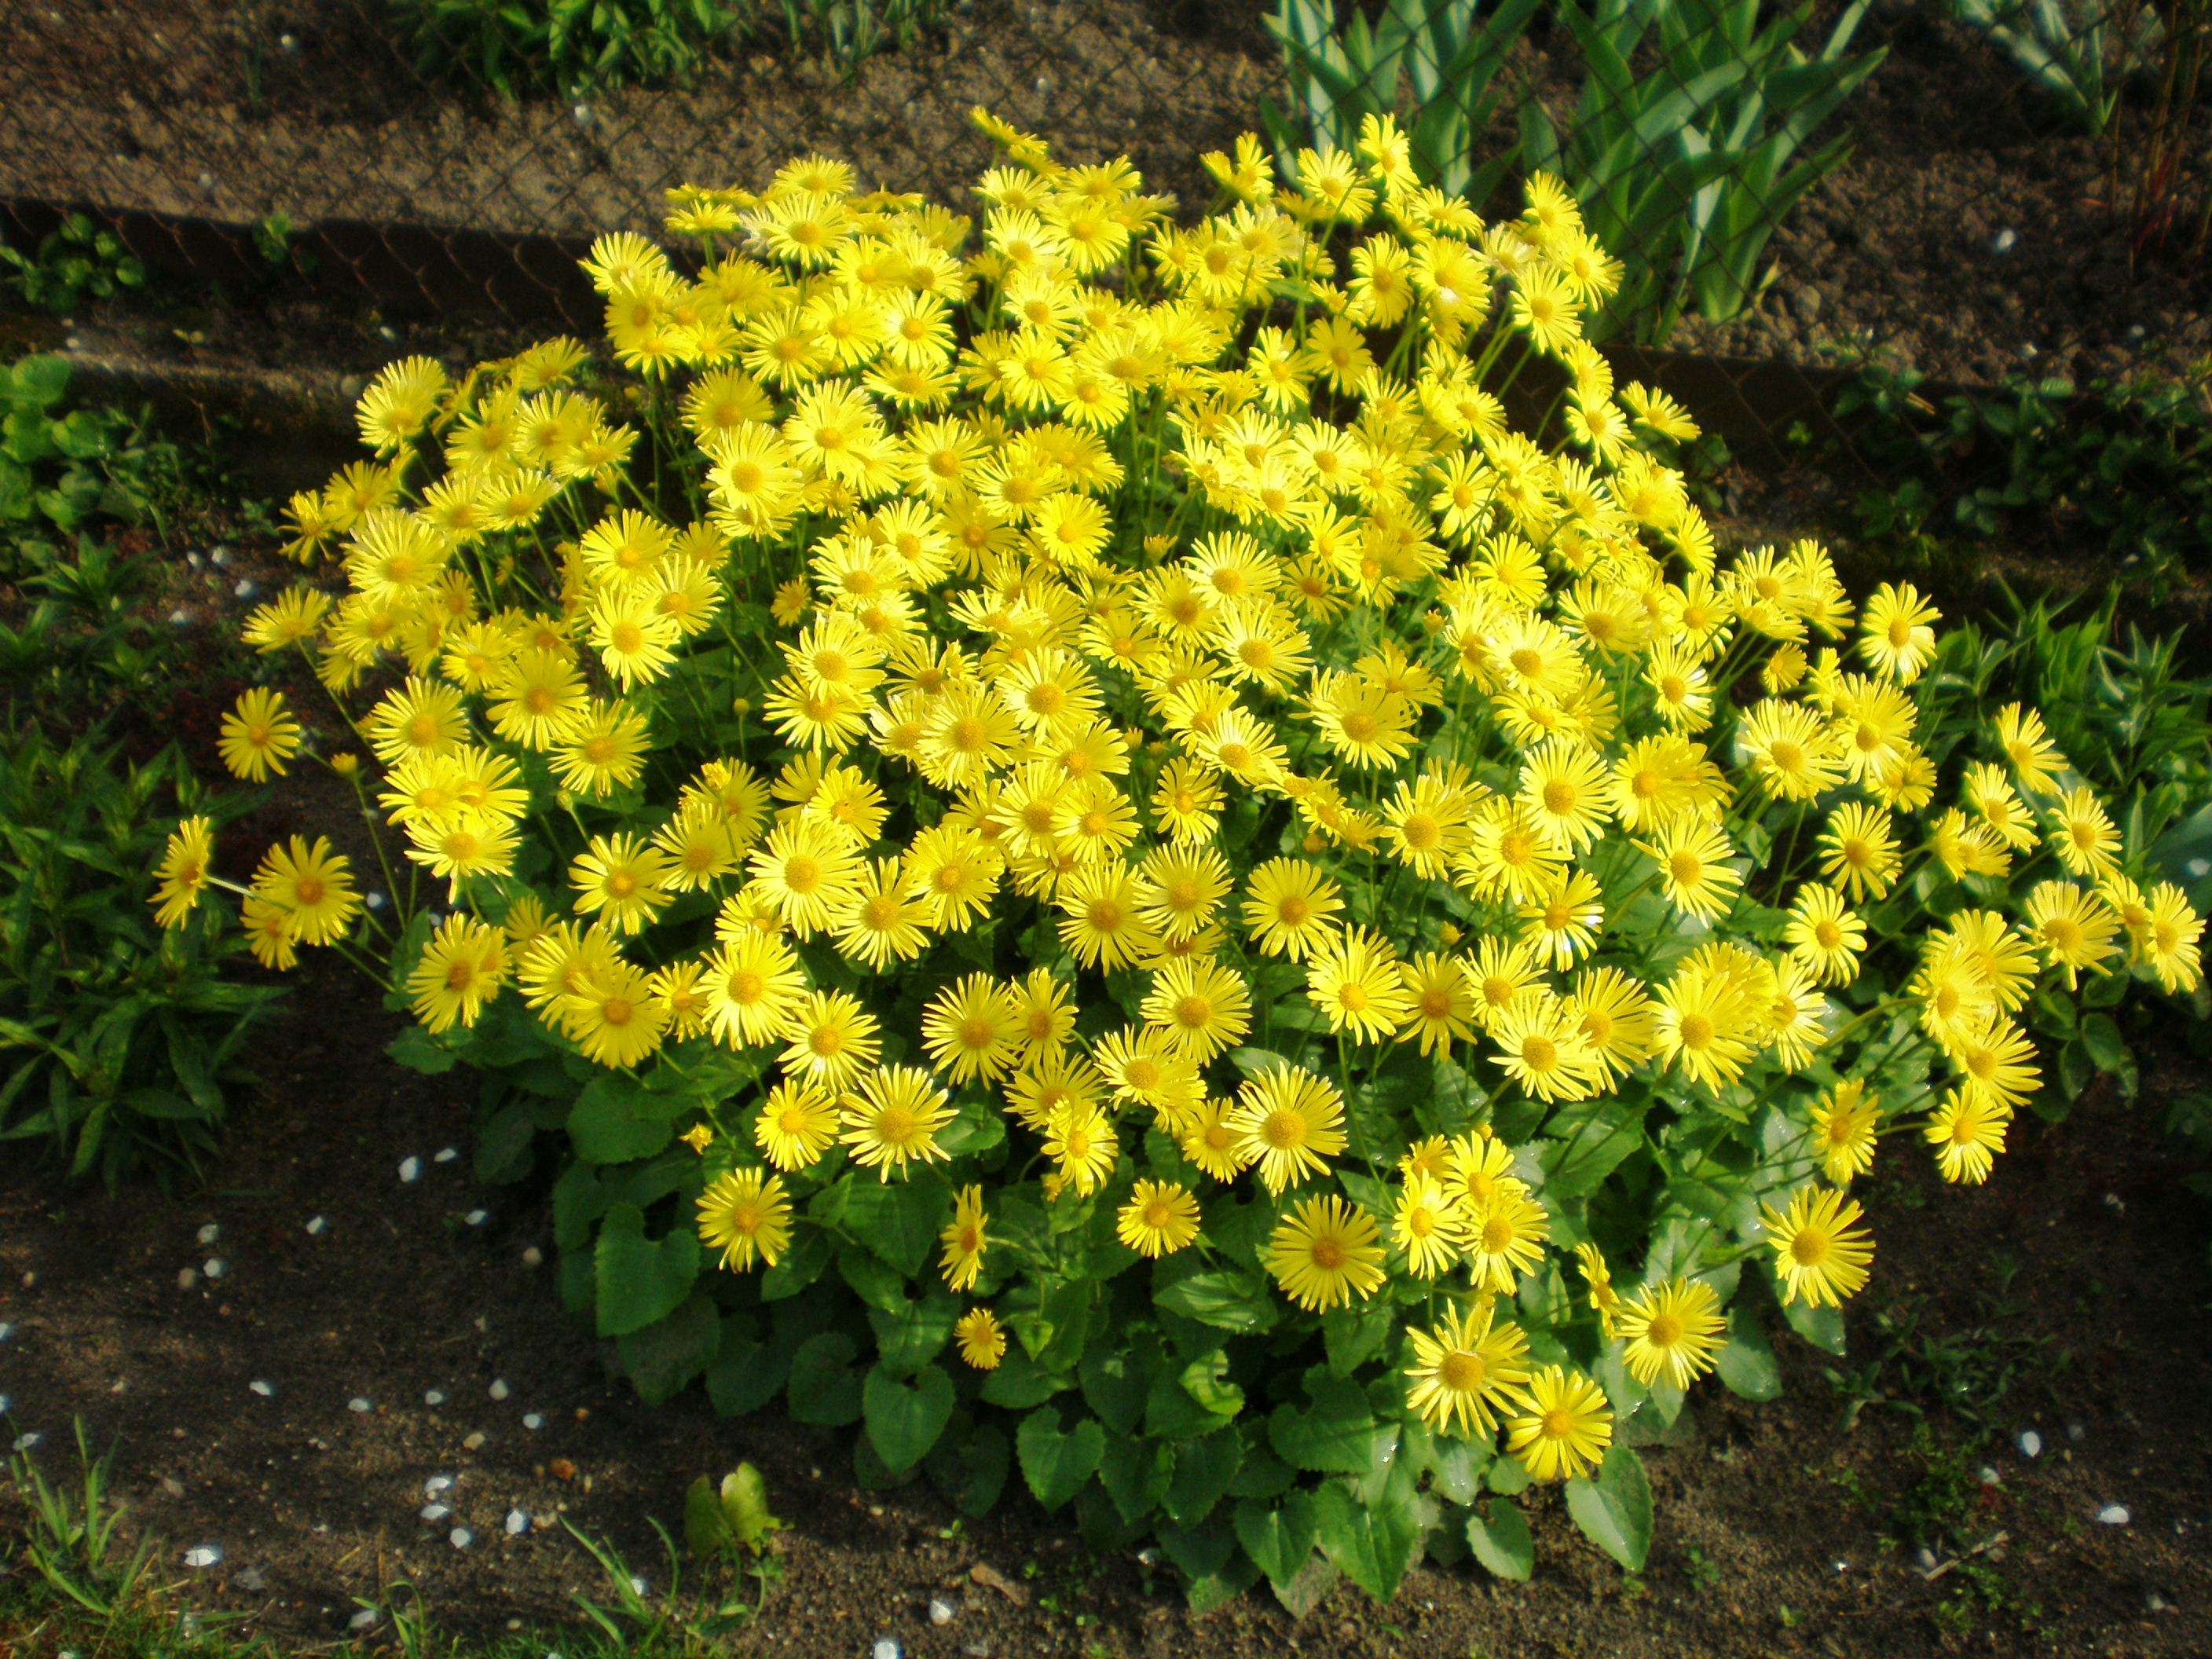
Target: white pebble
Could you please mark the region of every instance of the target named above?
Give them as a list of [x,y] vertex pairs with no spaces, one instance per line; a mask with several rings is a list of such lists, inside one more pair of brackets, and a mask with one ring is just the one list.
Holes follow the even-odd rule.
[[172,611],[167,619],[171,625],[176,627],[190,626],[192,618],[189,610],[180,607]]
[[226,545],[218,545],[212,550],[208,556],[210,562],[220,568],[227,566],[232,557],[231,550]]
[[490,1398],[496,1402],[508,1398],[511,1391],[508,1384],[505,1379],[500,1378],[494,1381],[489,1386],[488,1392]]
[[1993,255],[2002,256],[2008,253],[2018,242],[2018,234],[2009,227],[2000,230],[1991,240],[1990,248]]
[[310,1237],[319,1237],[327,1228],[327,1218],[321,1215],[316,1215],[306,1224],[305,1230]]
[[379,1610],[374,1607],[365,1607],[356,1613],[349,1620],[348,1628],[356,1631],[365,1630],[377,1624],[380,1617]]
[[211,1222],[203,1225],[198,1230],[197,1241],[201,1247],[212,1246],[220,1237],[221,1229],[218,1224]]
[[2086,1440],[2086,1428],[2080,1421],[2069,1421],[2066,1426],[2066,1431],[2069,1441],[2078,1443]]
[[510,1510],[505,1519],[505,1529],[508,1535],[520,1535],[527,1530],[530,1523],[530,1518],[526,1511],[519,1507]]
[[541,1265],[544,1260],[543,1251],[538,1247],[532,1245],[526,1248],[522,1254],[522,1259],[525,1265],[533,1268]]
[[358,1413],[367,1413],[372,1410],[372,1402],[365,1396],[354,1396],[349,1400],[348,1407],[350,1411]]
[[933,1626],[942,1626],[949,1625],[955,1616],[955,1610],[950,1602],[941,1597],[933,1597],[928,1605],[928,1617]]
[[424,1484],[424,1490],[427,1495],[434,1497],[452,1488],[454,1484],[453,1477],[440,1474],[428,1478]]
[[472,1227],[481,1227],[489,1220],[489,1212],[482,1207],[468,1212],[465,1218],[466,1224]]
[[224,1276],[227,1270],[227,1264],[221,1257],[208,1259],[203,1265],[202,1271],[209,1279],[218,1279]]
[[447,1396],[443,1390],[434,1389],[425,1392],[424,1400],[426,1406],[434,1407],[441,1406],[445,1402]]
[[1933,1549],[1923,1545],[1917,1552],[1916,1563],[1923,1572],[1932,1571],[1938,1562]]
[[2095,1518],[2101,1523],[2115,1526],[2126,1526],[2131,1519],[2130,1512],[2125,1506],[2115,1504],[2105,1506],[2097,1511]]
[[472,1432],[465,1437],[463,1443],[465,1449],[474,1451],[482,1448],[487,1437],[481,1431]]
[[525,1415],[522,1421],[526,1429],[535,1431],[542,1428],[544,1421],[542,1414],[533,1412]]
[[0,1343],[4,1343],[11,1338],[16,1328],[12,1322],[0,1321]]
[[451,1515],[452,1511],[447,1504],[433,1501],[422,1506],[419,1512],[420,1518],[425,1522],[434,1524],[442,1521]]
[[398,1177],[403,1183],[411,1183],[417,1180],[421,1172],[421,1161],[418,1157],[410,1156],[402,1161],[398,1167]]
[[448,1542],[457,1550],[466,1549],[474,1540],[472,1533],[466,1527],[456,1527],[448,1534]]
[[367,908],[373,912],[383,909],[387,902],[385,895],[379,890],[370,890],[364,896],[364,903]]
[[1978,1473],[1981,1484],[1985,1486],[1993,1487],[2001,1484],[2001,1478],[1997,1470],[1992,1466],[1984,1465]]
[[41,1431],[31,1431],[17,1436],[12,1443],[12,1449],[18,1452],[28,1451],[43,1442],[43,1435]]
[[2018,1449],[2023,1456],[2031,1459],[2039,1456],[2043,1448],[2043,1440],[2036,1431],[2031,1429],[2021,1431],[2017,1439]]
[[434,1162],[440,1164],[449,1164],[457,1160],[460,1155],[458,1147],[448,1146],[440,1150],[434,1156]]
[[214,1566],[222,1559],[222,1552],[218,1546],[204,1545],[189,1549],[183,1553],[183,1564],[191,1568],[203,1569]]
[[641,1575],[632,1575],[629,1581],[634,1592],[641,1596],[646,1595],[649,1590],[648,1581]]
[[902,1650],[900,1644],[895,1638],[887,1636],[876,1638],[872,1650],[872,1659],[902,1659]]
[[253,1379],[249,1385],[250,1390],[258,1396],[264,1398],[272,1398],[276,1391],[275,1385],[266,1379]]
[[234,586],[234,596],[241,599],[252,599],[258,590],[258,586],[251,578],[240,578]]
[[9,1410],[12,1403],[12,1397],[5,1394],[0,1394],[0,1416],[5,1416]]

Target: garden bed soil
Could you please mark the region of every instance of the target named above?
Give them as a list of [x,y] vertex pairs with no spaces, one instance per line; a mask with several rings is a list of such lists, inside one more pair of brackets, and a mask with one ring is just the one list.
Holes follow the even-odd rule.
[[[696,1389],[654,1410],[639,1406],[556,1297],[543,1192],[472,1183],[466,1081],[404,1073],[381,1054],[399,1024],[327,957],[307,971],[258,1053],[264,1082],[236,1107],[223,1164],[173,1196],[68,1188],[20,1145],[0,1170],[0,1389],[50,1476],[64,1471],[77,1417],[97,1449],[115,1443],[118,1488],[191,1605],[234,1612],[285,1650],[342,1638],[360,1603],[386,1608],[395,1581],[414,1584],[440,1629],[483,1632],[574,1616],[571,1594],[605,1589],[556,1518],[614,1541],[657,1590],[668,1577],[650,1522],[676,1526],[686,1484],[751,1459],[792,1530],[779,1540],[782,1576],[734,1652],[859,1655],[888,1632],[912,1656],[1410,1654],[1711,1656],[2010,1651],[2089,1656],[2201,1655],[2212,1642],[2212,1424],[2202,1409],[2209,1319],[2204,1206],[2183,1190],[2176,1146],[2154,1132],[2160,1099],[2187,1083],[2179,1061],[2151,1066],[2146,1099],[2127,1104],[2100,1085],[2063,1127],[2025,1116],[1988,1187],[1943,1190],[1915,1147],[1891,1153],[1869,1199],[1880,1251],[1875,1283],[1852,1310],[1850,1358],[1833,1361],[1783,1334],[1784,1398],[1757,1406],[1702,1384],[1677,1443],[1645,1452],[1660,1517],[1648,1569],[1629,1579],[1579,1537],[1553,1491],[1528,1501],[1539,1564],[1528,1585],[1423,1566],[1387,1607],[1341,1586],[1299,1620],[1261,1592],[1193,1618],[1172,1571],[1127,1553],[1094,1561],[1060,1518],[1011,1495],[987,1522],[962,1523],[927,1485],[870,1492],[851,1480],[851,1435],[796,1429],[778,1411],[719,1421]],[[1870,1363],[1877,1311],[1902,1307],[1974,1370],[1978,1397],[1999,1369],[1978,1349],[2014,1356],[1982,1479],[1954,1509],[1960,1540],[2004,1540],[1930,1582],[1897,1538],[1907,1508],[1942,1488],[1911,1448],[1911,1417],[1877,1402],[1839,1428],[1845,1396],[1822,1373]],[[249,860],[255,836],[331,821],[339,803],[301,795],[230,838],[227,856]],[[425,1480],[443,1474],[452,1516],[424,1523]],[[1941,1445],[1960,1445],[1961,1421],[1923,1397]],[[210,1544],[223,1552],[214,1568],[181,1567],[182,1551]],[[2042,1455],[2023,1457],[2014,1437],[2033,1428]],[[933,1597],[954,1609],[949,1626],[929,1621]]]
[[[1194,157],[1256,125],[1261,98],[1282,96],[1279,59],[1250,4],[1202,6],[1146,0],[979,0],[906,48],[870,58],[848,82],[823,60],[755,44],[720,55],[691,86],[504,103],[426,80],[387,37],[376,1],[82,0],[68,11],[36,3],[0,15],[0,194],[250,222],[279,210],[296,222],[337,217],[576,235],[617,227],[656,229],[666,185],[759,183],[785,156],[814,148],[853,161],[864,180],[957,197],[988,158],[965,112],[978,101],[1052,137],[1063,155],[1088,160],[1127,151],[1152,180],[1196,206],[1211,192]],[[1722,326],[1686,320],[1671,345],[1803,363],[1878,347],[1936,378],[1987,383],[2015,371],[2087,378],[2179,368],[2212,347],[2201,270],[2150,260],[2130,270],[2125,238],[2098,202],[2108,190],[2101,145],[2057,127],[2009,63],[1983,40],[1905,0],[1869,20],[1854,45],[1891,51],[1834,125],[1856,134],[1851,157],[1801,203],[1768,249],[1774,281],[1752,313]],[[1576,94],[1560,53],[1539,27],[1511,64],[1563,118]],[[1838,5],[1821,0],[1802,40],[1822,40]]]

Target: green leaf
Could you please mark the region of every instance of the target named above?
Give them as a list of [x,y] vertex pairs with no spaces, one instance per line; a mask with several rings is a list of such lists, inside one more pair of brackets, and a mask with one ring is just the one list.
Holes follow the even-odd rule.
[[863,1177],[857,1172],[848,1176],[842,1230],[909,1279],[917,1277],[951,1212],[951,1196],[941,1178],[933,1172],[921,1171],[903,1181],[887,1183]]
[[[1109,1340],[1093,1345],[1079,1367],[1084,1400],[1116,1437],[1126,1437],[1134,1432],[1142,1418],[1151,1382],[1151,1365],[1146,1364],[1147,1356],[1127,1343],[1116,1347]],[[1157,1363],[1157,1342],[1150,1357]]]
[[703,1560],[724,1553],[734,1541],[724,1510],[708,1476],[697,1477],[686,1491],[684,1507],[683,1528],[686,1546],[694,1557]]
[[398,1064],[427,1075],[442,1074],[458,1063],[459,1056],[452,1050],[441,1045],[428,1030],[416,1024],[404,1028],[386,1047],[386,1055]]
[[763,1407],[786,1386],[792,1352],[787,1343],[755,1341],[735,1317],[726,1319],[715,1356],[705,1372],[705,1387],[717,1413],[723,1416],[741,1416]]
[[2110,1074],[2122,1072],[2132,1065],[2132,1056],[2111,1015],[2100,1012],[2089,1013],[2081,1020],[2081,1041],[2099,1072]]
[[1158,1291],[1154,1300],[1158,1307],[1214,1328],[1247,1334],[1269,1330],[1280,1316],[1279,1305],[1267,1293],[1258,1274],[1224,1270],[1199,1273],[1172,1281]]
[[1058,1408],[1047,1404],[1024,1417],[1017,1432],[1017,1450],[1025,1481],[1039,1503],[1049,1511],[1062,1507],[1079,1492],[1099,1466],[1105,1449],[1105,1430],[1094,1418],[1083,1417],[1072,1430],[1062,1430]]
[[911,1375],[936,1357],[950,1340],[960,1313],[961,1304],[934,1283],[927,1285],[923,1297],[912,1302],[902,1297],[895,1311],[870,1307],[867,1316],[877,1341],[880,1364],[893,1375]]
[[1652,1533],[1652,1501],[1649,1485],[1636,1453],[1617,1443],[1607,1449],[1595,1480],[1576,1476],[1565,1485],[1568,1511],[1583,1534],[1627,1571],[1640,1571],[1648,1555]]
[[1844,1321],[1838,1307],[1815,1304],[1803,1301],[1784,1302],[1781,1306],[1786,1322],[1804,1340],[1830,1353],[1840,1355],[1845,1352]]
[[1188,1528],[1200,1524],[1226,1493],[1242,1463],[1243,1449],[1234,1435],[1215,1434],[1176,1443],[1173,1477],[1161,1502],[1176,1525]]
[[1295,1468],[1313,1472],[1367,1474],[1373,1467],[1380,1427],[1364,1390],[1352,1380],[1325,1375],[1306,1380],[1313,1407],[1303,1412],[1285,1402],[1268,1419],[1269,1439],[1276,1452]]
[[601,1164],[619,1164],[651,1157],[670,1144],[674,1137],[673,1121],[689,1103],[680,1097],[649,1092],[625,1074],[608,1074],[594,1079],[580,1095],[568,1117],[568,1127],[577,1157],[586,1163]]
[[1003,1491],[1012,1462],[1012,1449],[1005,1433],[994,1425],[983,1424],[963,1436],[956,1430],[943,1437],[927,1462],[932,1477],[963,1515],[978,1517],[988,1513]]
[[863,1412],[861,1378],[852,1369],[859,1347],[852,1337],[842,1332],[823,1332],[802,1343],[793,1356],[787,1392],[787,1408],[794,1421],[825,1426],[841,1426],[859,1420]]
[[1273,1585],[1280,1586],[1292,1580],[1311,1557],[1317,1536],[1318,1522],[1312,1492],[1298,1489],[1285,1494],[1279,1502],[1249,1498],[1237,1504],[1233,1519],[1239,1542]]
[[738,1546],[757,1553],[766,1545],[769,1533],[783,1527],[769,1509],[764,1479],[750,1462],[742,1462],[723,1479],[719,1492],[720,1505],[730,1535]]
[[1512,1504],[1500,1499],[1480,1505],[1469,1517],[1466,1531],[1467,1541],[1478,1561],[1494,1576],[1515,1582],[1524,1582],[1530,1577],[1534,1564],[1533,1540],[1524,1518]]
[[621,1364],[643,1402],[658,1405],[673,1397],[707,1367],[715,1356],[720,1337],[720,1322],[711,1297],[696,1289],[670,1316],[622,1336],[617,1346]]
[[1725,1387],[1741,1397],[1760,1401],[1779,1397],[1784,1387],[1778,1365],[1756,1315],[1747,1304],[1739,1301],[1729,1310],[1729,1340],[1715,1358],[1716,1372]]
[[921,1461],[936,1443],[951,1414],[957,1399],[951,1380],[941,1368],[930,1364],[915,1374],[910,1383],[898,1381],[880,1364],[869,1371],[863,1389],[863,1411],[868,1438],[884,1466],[892,1474],[902,1473]]
[[607,1209],[593,1249],[596,1332],[601,1337],[623,1336],[664,1319],[683,1303],[697,1275],[700,1248],[696,1235],[681,1227],[658,1242],[645,1237],[643,1212],[634,1204],[619,1203]]
[[1010,1348],[999,1366],[986,1375],[980,1395],[986,1402],[1012,1410],[1024,1410],[1038,1406],[1055,1394],[1074,1385],[1076,1379],[1072,1371],[1042,1366],[1018,1345]]
[[1106,1440],[1098,1470],[1101,1481],[1124,1520],[1135,1523],[1152,1513],[1164,1498],[1173,1476],[1176,1458],[1173,1448],[1166,1443],[1130,1434],[1115,1434]]
[[1320,1488],[1316,1503],[1319,1543],[1333,1565],[1378,1602],[1389,1601],[1419,1553],[1423,1532],[1419,1507],[1409,1482],[1393,1481],[1376,1500],[1364,1504],[1345,1486],[1333,1482]]

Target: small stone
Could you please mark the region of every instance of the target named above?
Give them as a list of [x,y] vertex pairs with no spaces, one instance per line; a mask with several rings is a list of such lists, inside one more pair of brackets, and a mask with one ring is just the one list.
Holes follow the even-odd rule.
[[543,1414],[533,1412],[526,1414],[522,1419],[523,1426],[527,1430],[534,1431],[542,1428],[544,1421]]
[[490,1399],[495,1401],[501,1401],[508,1398],[511,1391],[508,1384],[504,1378],[494,1379],[489,1388],[488,1392]]
[[373,1408],[372,1402],[366,1396],[354,1396],[348,1401],[348,1410],[356,1413],[368,1413]]
[[305,1230],[310,1237],[319,1237],[327,1230],[327,1220],[324,1216],[317,1215],[306,1223]]
[[364,896],[363,902],[367,908],[373,912],[381,911],[385,908],[387,902],[386,896],[379,890],[370,890]]
[[2002,257],[2010,252],[2019,241],[2017,233],[2010,228],[2005,228],[1997,232],[1988,246],[1992,255]]
[[1820,316],[1823,303],[1823,297],[1819,289],[1812,284],[1800,284],[1790,292],[1790,301],[1793,311],[1800,321],[1806,324],[1813,323]]
[[466,1527],[456,1527],[448,1534],[448,1541],[455,1550],[465,1550],[474,1542],[474,1534]]
[[440,1150],[434,1156],[434,1161],[441,1165],[454,1162],[459,1158],[459,1151],[456,1146],[448,1146]]
[[41,1431],[33,1431],[18,1435],[12,1443],[12,1449],[18,1452],[28,1451],[42,1443],[44,1437]]
[[424,1484],[424,1491],[427,1496],[434,1497],[452,1488],[454,1484],[453,1477],[439,1474],[427,1479]]
[[529,1515],[522,1509],[519,1507],[510,1510],[506,1517],[504,1524],[507,1534],[511,1536],[520,1535],[528,1529],[530,1523]]
[[2172,1606],[2158,1591],[2151,1590],[2146,1594],[2145,1604],[2147,1611],[2153,1613],[2160,1613],[2172,1610]]
[[362,1608],[356,1613],[348,1621],[348,1629],[355,1631],[365,1630],[373,1626],[380,1621],[380,1614],[377,1608],[372,1607]]
[[424,1522],[433,1524],[441,1522],[449,1516],[452,1511],[449,1506],[441,1503],[434,1502],[424,1504],[418,1512],[420,1517]]
[[233,1581],[236,1587],[247,1592],[258,1594],[266,1590],[268,1583],[267,1574],[259,1565],[246,1567],[235,1575]]
[[902,1648],[895,1638],[884,1636],[875,1639],[872,1650],[872,1659],[902,1659]]
[[933,1597],[928,1605],[928,1618],[933,1626],[949,1626],[955,1615],[955,1609],[950,1602],[942,1597]]
[[198,1274],[196,1269],[188,1267],[179,1270],[177,1281],[179,1290],[189,1291],[195,1287],[198,1279]]
[[575,1467],[572,1462],[565,1458],[556,1458],[549,1464],[549,1471],[554,1478],[564,1483],[573,1481],[576,1474]]
[[465,1224],[473,1228],[483,1226],[489,1218],[489,1211],[482,1208],[469,1211],[465,1217]]
[[1993,1487],[2001,1484],[2001,1478],[1997,1470],[1992,1466],[1984,1465],[1978,1473],[1981,1484],[1987,1487]]
[[532,1245],[526,1248],[522,1254],[522,1260],[525,1265],[533,1268],[542,1265],[544,1259],[543,1252],[538,1246]]
[[465,1437],[463,1443],[465,1449],[474,1451],[481,1449],[486,1442],[487,1436],[481,1431],[472,1432]]
[[227,1264],[221,1257],[209,1258],[203,1265],[202,1271],[205,1277],[211,1280],[222,1279],[227,1271]]
[[173,1476],[163,1476],[161,1484],[164,1493],[173,1498],[182,1498],[185,1494],[185,1490],[182,1483]]
[[2069,1440],[2077,1444],[2086,1439],[2086,1428],[2080,1421],[2069,1421],[2066,1426],[2066,1431]]
[[209,1544],[191,1548],[185,1552],[182,1558],[184,1565],[197,1569],[206,1569],[216,1565],[222,1559],[222,1552],[219,1547]]
[[263,1398],[270,1398],[274,1396],[276,1390],[274,1383],[265,1379],[253,1379],[249,1385],[250,1390],[255,1395]]
[[420,1158],[410,1156],[402,1161],[398,1167],[398,1178],[404,1183],[412,1183],[419,1178],[422,1168]]
[[426,1391],[424,1397],[425,1406],[432,1407],[441,1407],[445,1401],[447,1397],[443,1390],[433,1389]]
[[1937,1564],[1936,1556],[1931,1548],[1923,1545],[1916,1552],[1916,1563],[1923,1572],[1931,1571]]
[[193,619],[189,610],[179,607],[172,611],[167,619],[172,626],[179,628],[190,626]]
[[379,325],[378,331],[380,337],[388,342],[397,342],[398,337],[397,331],[388,325]]
[[2032,1429],[2021,1431],[2016,1443],[2021,1453],[2023,1456],[2032,1460],[2039,1456],[2043,1448],[2043,1442],[2039,1434]]
[[258,586],[251,578],[241,578],[234,586],[233,591],[235,597],[240,599],[251,599],[258,591]]
[[280,49],[289,53],[295,52],[298,50],[299,43],[297,37],[291,33],[286,33],[279,34],[278,40]]
[[219,1239],[221,1230],[219,1224],[210,1222],[199,1228],[197,1234],[197,1241],[201,1247],[212,1246]]
[[2125,1506],[2112,1503],[2097,1510],[2095,1519],[2101,1523],[2112,1526],[2124,1526],[2129,1524],[2131,1519],[2130,1512]]

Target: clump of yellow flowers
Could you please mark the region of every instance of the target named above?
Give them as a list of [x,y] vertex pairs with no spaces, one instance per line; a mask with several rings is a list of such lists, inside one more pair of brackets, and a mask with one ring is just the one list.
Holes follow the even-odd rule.
[[[392,364],[359,402],[370,459],[291,504],[297,555],[319,578],[254,613],[249,640],[305,653],[375,766],[355,775],[393,832],[392,981],[422,1022],[403,1055],[483,1072],[501,1145],[564,1127],[563,1288],[655,1396],[702,1374],[725,1410],[787,1395],[805,1421],[865,1421],[864,1478],[927,1464],[963,1504],[988,1505],[1011,1461],[993,1408],[1024,1413],[1011,1458],[1048,1504],[1078,1498],[1094,1537],[1165,1524],[1194,1576],[1291,1577],[1316,1545],[1378,1594],[1473,1503],[1484,1459],[1534,1479],[1623,1480],[1622,1419],[1662,1427],[1699,1376],[1765,1364],[1748,1278],[1805,1328],[1868,1282],[1874,1248],[1849,1191],[1891,1135],[1923,1139],[1946,1180],[1982,1181],[2041,1073],[2017,1015],[2031,995],[2116,974],[2192,988],[2202,922],[2132,848],[2027,708],[1963,702],[1931,605],[1900,584],[1855,607],[1817,544],[1722,553],[1671,459],[1698,428],[1665,394],[1615,379],[1578,324],[1621,276],[1548,177],[1505,223],[1420,185],[1390,122],[1280,173],[1255,140],[1208,158],[1218,210],[1181,226],[1126,161],[1079,167],[979,112],[1005,156],[975,185],[980,225],[808,156],[754,191],[673,191],[672,253],[635,234],[604,237],[588,261],[619,374],[565,339],[453,379],[428,358]],[[244,912],[267,961],[337,937],[356,904],[343,860],[302,843],[273,852]],[[283,769],[301,731],[280,698],[252,693],[224,748],[242,774]],[[204,828],[185,828],[163,900],[179,916],[207,878]],[[1501,395],[1533,392],[1541,425],[1517,431]]]

